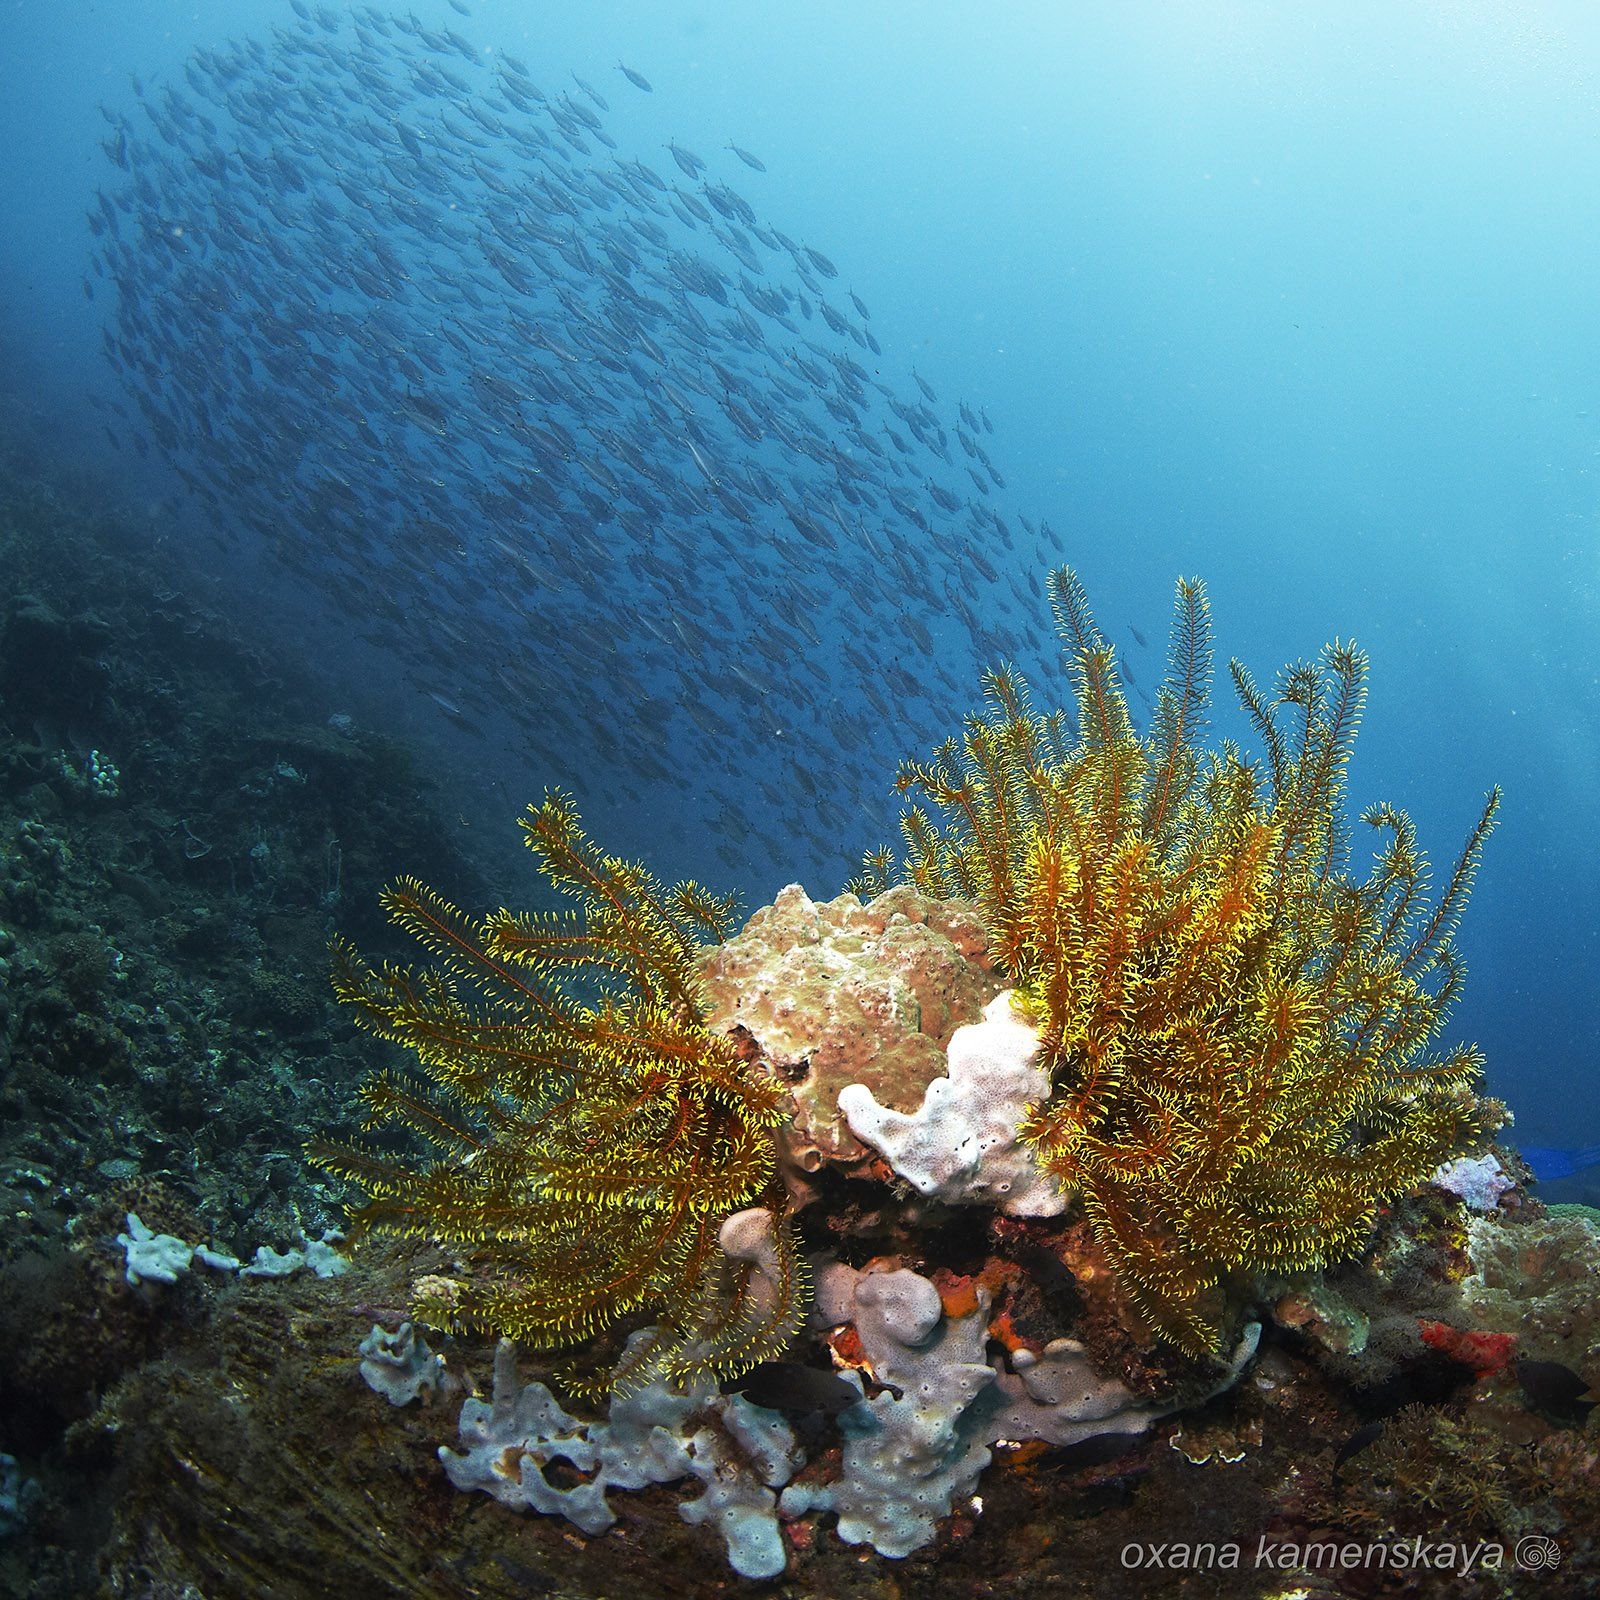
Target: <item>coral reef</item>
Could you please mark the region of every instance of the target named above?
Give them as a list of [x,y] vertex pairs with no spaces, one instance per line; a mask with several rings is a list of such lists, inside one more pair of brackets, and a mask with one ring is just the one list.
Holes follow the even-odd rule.
[[[318,1232],[336,1216],[334,1186],[302,1167],[295,1152],[313,1131],[355,1132],[349,1092],[378,1063],[378,1049],[343,1021],[326,988],[326,941],[334,914],[350,932],[381,937],[382,922],[340,895],[340,871],[379,882],[405,863],[477,882],[404,750],[345,715],[343,732],[328,726],[337,704],[329,687],[288,659],[267,621],[253,634],[174,570],[169,523],[130,512],[111,518],[57,486],[0,463],[0,861],[0,1202],[10,1220],[5,1249],[47,1242],[120,1182],[142,1172],[183,1185],[210,1235],[229,1246]],[[293,764],[298,783],[272,780],[280,764]]]
[[[598,1325],[625,1311],[666,1310],[668,1319],[634,1329],[615,1361],[623,1380],[600,1421],[573,1417],[542,1384],[516,1389],[511,1344],[501,1343],[493,1403],[470,1402],[462,1420],[463,1451],[444,1455],[452,1482],[576,1521],[589,1534],[613,1525],[608,1491],[697,1477],[711,1486],[683,1515],[721,1527],[736,1571],[772,1575],[784,1566],[773,1506],[790,1526],[826,1510],[844,1538],[898,1560],[932,1542],[1002,1448],[1140,1434],[1176,1408],[1198,1404],[1234,1383],[1255,1349],[1253,1327],[1226,1364],[1176,1371],[1143,1360],[1106,1305],[1104,1265],[1072,1244],[1062,1197],[1016,1132],[1032,1101],[1050,1090],[1036,1066],[1040,1036],[1002,994],[982,1006],[989,976],[931,922],[962,929],[965,913],[898,889],[863,908],[852,896],[821,909],[792,889],[734,939],[698,957],[719,987],[723,1035],[711,1036],[682,925],[668,924],[664,951],[633,920],[671,898],[636,868],[597,857],[559,797],[534,813],[533,843],[580,859],[562,877],[586,884],[584,918],[564,925],[497,916],[474,924],[409,882],[391,898],[401,921],[422,930],[463,979],[488,969],[493,1012],[470,1015],[445,979],[358,966],[343,952],[338,984],[380,1033],[412,1047],[466,1114],[488,1102],[495,1117],[467,1127],[443,1100],[383,1081],[371,1095],[381,1114],[402,1094],[407,1123],[444,1148],[447,1162],[421,1170],[408,1158],[332,1157],[378,1197],[362,1215],[401,1237],[445,1239],[455,1267],[411,1299],[416,1316],[451,1333],[520,1324],[539,1346],[590,1331],[549,1317],[545,1297],[583,1292],[580,1256],[555,1280],[530,1250],[563,1239],[542,1202],[555,1167],[567,1213],[589,1229],[580,1158],[607,1174],[605,1145],[570,1150],[598,1066],[626,1109],[673,1082],[659,1061],[658,1012],[624,1009],[638,989],[674,997],[691,1061],[713,1036],[735,1041],[737,1053],[712,1057],[774,1090],[804,1129],[772,1148],[788,1205],[759,1204],[722,1216],[734,1191],[718,1173],[697,1170],[723,1263],[739,1272],[740,1306],[720,1319],[785,1331],[766,1353],[776,1356],[795,1334],[798,1271],[788,1241],[794,1224],[812,1244],[819,1298],[792,1361],[825,1359],[848,1372],[860,1398],[838,1410],[838,1459],[784,1444],[782,1474],[748,1471],[722,1438],[753,1412],[714,1392],[712,1376],[745,1368],[659,1294],[593,1310]],[[505,996],[524,976],[507,958],[535,935],[571,967],[611,957],[623,970],[602,1014],[547,989]],[[606,1193],[611,1207],[660,1206],[651,1179],[675,1157],[638,1141],[629,1150],[634,1189]],[[836,1096],[862,1146],[818,1126],[812,1052],[827,1056]],[[369,1382],[396,1400],[416,1391],[388,1368],[403,1359],[377,1331],[362,1344]],[[880,1061],[859,1021],[862,996],[887,997],[902,1027]],[[986,1217],[995,1236],[963,1275],[938,1240],[946,1229],[980,1242]],[[1067,1335],[1086,1305],[1100,1306],[1096,1347]],[[566,1068],[553,1090],[529,1072],[528,1061]],[[617,1063],[614,1046],[628,1025],[637,1028],[636,1054]],[[920,1102],[914,1113],[883,1107],[879,1091]],[[502,1215],[533,1235],[498,1236]],[[721,1419],[711,1437],[690,1429],[714,1413]],[[521,1104],[542,1108],[538,1123],[522,1121]],[[629,1279],[610,1263],[606,1287]],[[1106,1368],[1116,1358],[1138,1388]]]
[[[1527,1352],[1595,1373],[1600,1308],[1589,1291],[1599,1242],[1586,1218],[1550,1216],[1515,1188],[1488,1214],[1428,1184],[1384,1211],[1368,1252],[1335,1270],[1267,1283],[1260,1351],[1247,1339],[1221,1364],[1178,1361],[1125,1323],[1111,1273],[1083,1217],[1008,1215],[994,1194],[924,1195],[869,1153],[842,1154],[805,1175],[811,1195],[792,1220],[815,1269],[816,1299],[771,1388],[782,1399],[786,1373],[844,1382],[846,1403],[820,1409],[809,1383],[782,1414],[697,1376],[676,1387],[657,1377],[596,1407],[561,1397],[559,1373],[462,1330],[423,1334],[405,1308],[447,1294],[466,1276],[461,1258],[421,1239],[368,1237],[343,1277],[261,1280],[195,1271],[143,1298],[123,1281],[126,1211],[179,1241],[205,1236],[195,1218],[157,1194],[129,1195],[81,1252],[98,1270],[96,1325],[127,1329],[114,1364],[73,1430],[72,1472],[121,1485],[97,1558],[108,1573],[158,1572],[172,1586],[275,1600],[349,1593],[705,1596],[776,1578],[789,1594],[855,1600],[973,1600],[992,1591],[998,1562],[1019,1594],[1123,1597],[1169,1592],[1123,1556],[1151,1539],[1270,1541],[1310,1563],[1327,1540],[1410,1538],[1444,1515],[1478,1539],[1526,1528],[1557,1540],[1567,1559],[1541,1592],[1577,1596],[1593,1565],[1594,1448],[1590,1436],[1542,1419],[1519,1395],[1503,1326]],[[783,1277],[771,1210],[758,1204],[723,1220],[716,1241],[759,1300]],[[49,1474],[18,1550],[61,1538]],[[1226,1575],[1229,1595],[1281,1595],[1292,1569]],[[828,1007],[817,990],[786,1024],[811,1035]],[[1472,1480],[1492,1470],[1514,1487],[1487,1509]],[[1335,1458],[1377,1416],[1377,1440],[1339,1468]],[[20,1591],[46,1600],[76,1591],[35,1577]],[[635,1317],[616,1359],[653,1343]],[[950,1030],[986,1027],[978,999]],[[0,1333],[30,1347],[30,1313]],[[1527,1513],[1505,1521],[1508,1497]]]
[[[793,886],[730,940],[727,905],[596,850],[565,797],[550,795],[523,826],[547,876],[578,902],[570,915],[468,918],[410,878],[387,893],[385,908],[440,961],[434,969],[373,968],[337,944],[336,990],[373,1033],[413,1050],[431,1082],[375,1077],[364,1093],[373,1124],[396,1123],[434,1148],[433,1160],[333,1145],[319,1158],[369,1192],[357,1224],[450,1249],[454,1269],[411,1297],[417,1318],[448,1333],[502,1333],[542,1347],[582,1341],[610,1370],[569,1387],[611,1400],[603,1420],[574,1418],[542,1384],[515,1390],[512,1346],[501,1343],[493,1403],[468,1402],[451,1480],[601,1531],[614,1521],[607,1490],[695,1477],[715,1486],[684,1515],[722,1528],[735,1571],[771,1577],[787,1564],[772,1507],[791,1525],[827,1511],[844,1541],[902,1560],[956,1526],[998,1447],[1117,1453],[1163,1418],[1228,1392],[1255,1356],[1263,1301],[1276,1328],[1349,1365],[1364,1361],[1373,1319],[1321,1270],[1371,1240],[1381,1209],[1425,1184],[1489,1212],[1516,1184],[1478,1145],[1499,1126],[1500,1108],[1475,1098],[1476,1050],[1429,1051],[1462,977],[1450,939],[1495,811],[1492,795],[1445,890],[1431,905],[1411,823],[1389,807],[1367,814],[1385,838],[1365,879],[1351,876],[1342,824],[1345,770],[1364,698],[1365,660],[1349,645],[1288,673],[1270,705],[1236,664],[1235,683],[1266,750],[1264,765],[1199,747],[1210,674],[1210,623],[1200,586],[1180,582],[1170,670],[1147,738],[1132,731],[1114,662],[1073,575],[1057,572],[1050,585],[1077,692],[1077,734],[1062,713],[1037,717],[1012,673],[991,675],[989,711],[900,784],[945,814],[942,830],[917,806],[905,818],[907,886],[886,888],[887,856],[868,859],[871,896],[818,905]],[[784,1445],[776,1477],[683,1433],[692,1416],[746,1412],[710,1386],[787,1354],[793,1393],[815,1393],[822,1362],[848,1374],[834,1452]],[[1504,1359],[1491,1335],[1414,1314],[1406,1358],[1482,1375]],[[1228,1444],[1191,1443],[1190,1462],[1238,1459]],[[821,1287],[805,1329],[803,1245]]]
[[1471,1268],[1460,1284],[1461,1306],[1474,1327],[1517,1336],[1521,1354],[1561,1362],[1595,1380],[1600,1380],[1600,1278],[1595,1269],[1600,1256],[1600,1221],[1588,1216],[1538,1214],[1506,1218],[1497,1213],[1470,1221],[1465,1244]]
[[[1199,590],[1182,588],[1175,676],[1144,739],[1119,722],[1114,665],[1069,580],[1054,585],[1075,653],[1081,727],[1033,715],[1006,674],[964,741],[908,783],[971,821],[907,820],[913,882],[819,902],[792,886],[725,938],[727,906],[596,851],[559,798],[530,813],[527,836],[576,909],[469,919],[410,879],[386,903],[437,963],[412,971],[340,883],[387,877],[434,833],[401,767],[308,691],[262,690],[264,663],[183,602],[73,580],[27,544],[0,640],[0,1072],[9,1120],[0,1137],[0,1591],[33,1600],[200,1594],[266,1600],[422,1594],[446,1600],[781,1595],[790,1600],[980,1600],[1002,1584],[1020,1597],[1590,1595],[1600,1572],[1600,1426],[1584,1388],[1600,1382],[1600,1231],[1592,1215],[1541,1207],[1515,1157],[1488,1142],[1504,1110],[1471,1097],[1472,1052],[1429,1053],[1458,974],[1448,943],[1482,834],[1427,909],[1410,824],[1386,811],[1377,873],[1356,880],[1331,826],[1362,686],[1360,656],[1343,647],[1289,676],[1274,708],[1240,675],[1264,764],[1198,747],[1207,635]],[[1486,1563],[1469,1578],[1338,1569],[1323,1552],[1440,1536],[1552,1540],[1562,1562],[1527,1581]],[[319,1126],[373,1209],[349,1247],[325,1233],[337,1189],[288,1155]],[[339,986],[378,1041],[344,1025],[315,987],[333,914],[375,959],[340,945]],[[370,1080],[371,1149],[337,1102],[401,1043],[419,1066]],[[1155,1572],[1150,1549],[1243,1547],[1240,1571]],[[473,887],[447,849],[428,868]]]
[[1576,1516],[1592,1527],[1600,1509],[1600,1444],[1550,1433],[1529,1447],[1468,1414],[1414,1405],[1397,1413],[1363,1461],[1356,1520],[1383,1519],[1400,1533],[1426,1536],[1445,1526],[1457,1534],[1498,1542],[1510,1549],[1525,1534],[1560,1532]]

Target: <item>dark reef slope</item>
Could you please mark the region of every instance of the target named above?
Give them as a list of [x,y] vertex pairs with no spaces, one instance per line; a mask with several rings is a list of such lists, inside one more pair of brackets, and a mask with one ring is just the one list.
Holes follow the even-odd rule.
[[0,1374],[1,1451],[36,1456],[89,1411],[125,1359],[160,1345],[150,1328],[118,1350],[84,1247],[117,1231],[128,1208],[244,1251],[317,1233],[339,1216],[336,1189],[305,1169],[299,1149],[310,1132],[351,1125],[351,1087],[374,1063],[374,1050],[333,1008],[326,978],[328,931],[371,920],[371,894],[344,895],[345,882],[369,884],[422,857],[459,882],[474,874],[445,841],[407,751],[343,718],[326,692],[271,645],[185,595],[154,530],[132,515],[106,516],[88,486],[68,489],[12,449],[0,450],[0,1002],[0,1256],[9,1360]]

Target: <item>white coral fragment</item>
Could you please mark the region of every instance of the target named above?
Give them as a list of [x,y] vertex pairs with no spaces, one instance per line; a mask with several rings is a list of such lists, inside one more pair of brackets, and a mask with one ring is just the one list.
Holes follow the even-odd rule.
[[837,1101],[854,1135],[880,1152],[896,1172],[923,1195],[950,1203],[990,1204],[1013,1216],[1049,1217],[1062,1213],[1067,1200],[1017,1134],[1029,1106],[1049,1097],[1049,1074],[1036,1063],[1039,1034],[1019,1015],[1007,990],[985,1007],[983,1022],[958,1028],[948,1046],[946,1075],[928,1083],[920,1109],[908,1115],[880,1105],[868,1087],[855,1083],[842,1090]]
[[909,1269],[861,1273],[838,1265],[829,1272],[828,1295],[838,1302],[850,1298],[854,1322],[875,1378],[889,1388],[841,1413],[839,1423],[844,1442],[839,1476],[831,1483],[790,1484],[779,1503],[784,1517],[796,1517],[816,1509],[836,1512],[839,1538],[850,1544],[869,1544],[881,1554],[898,1559],[930,1542],[955,1503],[972,1495],[991,1455],[979,1401],[994,1382],[996,1373],[985,1361],[988,1298],[980,1292],[977,1309],[963,1318],[945,1318],[936,1286]]
[[[564,1517],[590,1536],[603,1533],[617,1520],[607,1494],[693,1478],[703,1487],[699,1497],[680,1503],[679,1513],[687,1523],[714,1525],[724,1538],[731,1567],[746,1578],[771,1578],[784,1570],[786,1554],[776,1516],[776,1489],[786,1483],[804,1459],[784,1418],[735,1396],[722,1396],[709,1378],[699,1377],[679,1390],[657,1380],[628,1395],[614,1395],[604,1421],[585,1422],[566,1413],[543,1383],[517,1384],[514,1345],[502,1340],[496,1354],[492,1401],[466,1400],[459,1417],[460,1451],[441,1448],[438,1455],[457,1489],[483,1491],[506,1505]],[[561,1460],[583,1478],[566,1488],[550,1483],[545,1468]],[[648,1328],[633,1334],[629,1347],[654,1335]]]
[[402,1406],[424,1395],[431,1399],[447,1380],[443,1357],[433,1352],[411,1322],[406,1320],[392,1334],[376,1323],[359,1346],[361,1376],[369,1387],[386,1398],[391,1405]]
[[194,1259],[215,1271],[233,1271],[239,1267],[238,1259],[204,1246],[194,1246],[173,1235],[154,1233],[136,1213],[126,1213],[127,1231],[116,1236],[125,1253],[125,1281],[136,1287],[145,1282],[176,1283],[179,1276],[187,1271]]
[[1473,1211],[1487,1213],[1497,1210],[1502,1194],[1515,1186],[1515,1180],[1506,1173],[1491,1151],[1476,1157],[1462,1156],[1441,1165],[1428,1180],[1434,1186],[1459,1198]]

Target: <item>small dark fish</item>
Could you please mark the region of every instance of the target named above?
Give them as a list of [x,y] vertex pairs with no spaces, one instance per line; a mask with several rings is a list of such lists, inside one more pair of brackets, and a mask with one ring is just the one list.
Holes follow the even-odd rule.
[[837,277],[837,267],[827,256],[809,246],[802,246],[805,255],[815,269],[829,279]]
[[731,142],[727,147],[746,166],[758,172],[766,172],[767,168],[764,162],[752,153]]
[[461,16],[470,18],[472,13],[469,7],[461,0],[448,0],[449,6]]
[[642,91],[648,93],[654,92],[650,82],[641,74],[619,61],[616,68],[626,77],[629,82]]
[[1337,1451],[1334,1459],[1332,1477],[1335,1487],[1339,1484],[1340,1470],[1345,1463],[1377,1441],[1384,1433],[1385,1423],[1381,1418],[1366,1424],[1354,1432]]
[[593,85],[589,83],[573,71],[572,77],[584,94],[602,111],[610,111],[609,104]]
[[723,1393],[739,1393],[754,1405],[789,1413],[833,1415],[861,1402],[863,1396],[857,1388],[835,1373],[789,1361],[767,1361],[759,1364],[743,1375],[724,1381],[721,1387]]
[[1140,631],[1130,623],[1129,630],[1136,641],[1141,647],[1148,647],[1148,640]]
[[505,1555],[497,1553],[494,1558],[496,1563],[509,1579],[517,1585],[521,1592],[531,1595],[546,1595],[556,1592],[557,1581],[546,1573],[528,1566]]
[[667,147],[678,167],[690,178],[695,180],[705,168],[705,162],[693,152],[669,140]]
[[1052,1452],[1045,1464],[1059,1471],[1074,1471],[1115,1461],[1136,1448],[1141,1441],[1138,1435],[1120,1433],[1108,1433],[1091,1436]]
[[1515,1373],[1530,1407],[1570,1420],[1580,1420],[1600,1402],[1579,1398],[1590,1391],[1591,1386],[1582,1376],[1563,1364],[1556,1362],[1524,1359],[1515,1362]]

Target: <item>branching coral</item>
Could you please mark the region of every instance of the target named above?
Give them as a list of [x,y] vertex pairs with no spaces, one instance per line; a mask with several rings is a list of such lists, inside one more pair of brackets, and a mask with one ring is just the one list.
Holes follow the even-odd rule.
[[[1499,797],[1492,792],[1443,893],[1429,905],[1429,868],[1407,815],[1387,805],[1364,813],[1381,840],[1365,877],[1352,876],[1344,809],[1346,770],[1366,694],[1366,657],[1351,644],[1331,643],[1317,661],[1288,668],[1270,702],[1238,662],[1230,671],[1265,758],[1248,760],[1233,743],[1201,749],[1211,674],[1211,622],[1202,586],[1180,580],[1168,668],[1147,733],[1133,729],[1112,648],[1096,627],[1077,577],[1066,569],[1051,575],[1051,598],[1075,690],[1076,728],[1065,713],[1036,714],[1022,679],[1008,668],[987,675],[987,707],[929,761],[904,765],[897,787],[917,800],[905,813],[903,874],[926,895],[976,900],[991,934],[991,953],[1037,1021],[1053,1089],[1021,1130],[1058,1183],[1080,1198],[1129,1303],[1174,1344],[1197,1355],[1218,1349],[1230,1295],[1260,1273],[1304,1271],[1351,1252],[1365,1235],[1380,1202],[1417,1184],[1479,1131],[1470,1087],[1482,1068],[1479,1051],[1462,1045],[1435,1056],[1429,1049],[1464,977],[1452,940]],[[886,883],[892,857],[869,855],[859,888],[872,893]]]
[[[380,1075],[363,1087],[369,1128],[392,1123],[423,1137],[437,1153],[427,1164],[361,1147],[320,1146],[318,1159],[371,1196],[353,1217],[358,1227],[442,1241],[471,1265],[471,1281],[415,1308],[420,1319],[436,1326],[469,1325],[545,1347],[585,1338],[635,1310],[658,1313],[656,1334],[636,1341],[609,1382],[631,1388],[662,1372],[673,1378],[741,1370],[782,1351],[805,1306],[805,1279],[774,1183],[773,1129],[790,1111],[783,1084],[745,1063],[729,1038],[708,1031],[694,960],[702,939],[724,937],[732,907],[691,882],[666,889],[641,866],[603,854],[584,836],[571,800],[553,793],[520,824],[546,878],[579,903],[575,912],[469,918],[418,882],[403,878],[382,897],[387,913],[438,960],[422,970],[369,966],[344,942],[335,943],[335,992],[369,1031],[412,1050],[428,1076]],[[772,1209],[774,1248],[761,1264],[723,1252],[718,1229],[730,1213],[758,1201]]]

